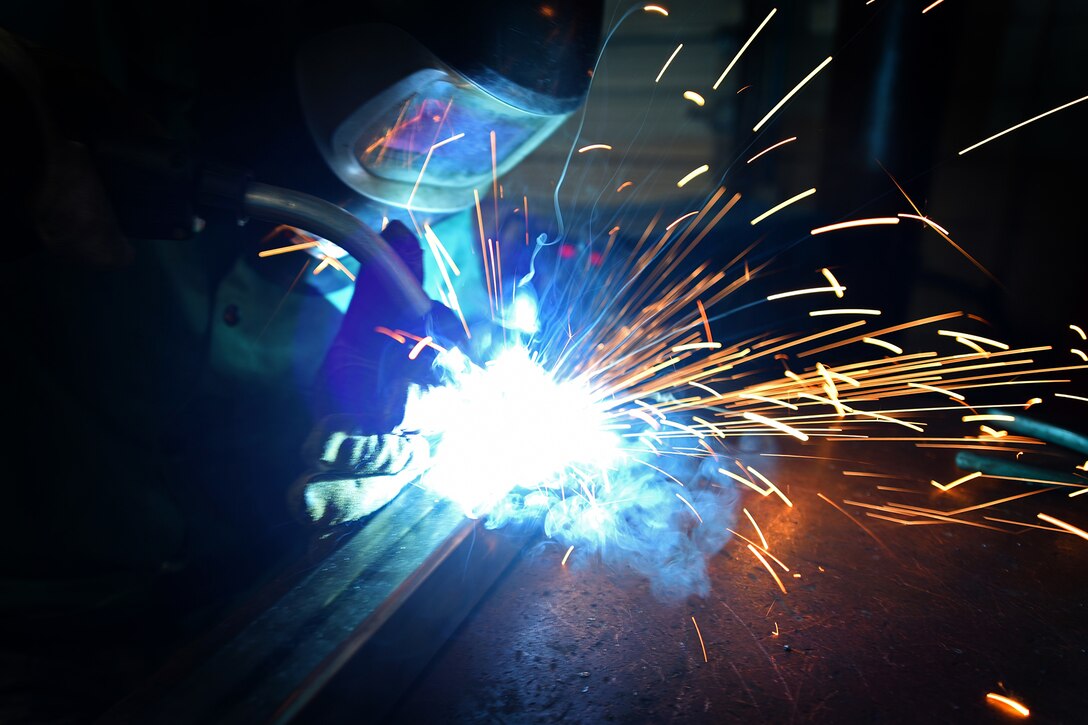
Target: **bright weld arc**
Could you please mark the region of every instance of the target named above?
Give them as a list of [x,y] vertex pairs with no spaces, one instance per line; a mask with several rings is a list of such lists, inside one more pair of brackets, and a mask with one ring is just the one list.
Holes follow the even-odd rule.
[[832,61],[832,56],[829,56],[822,62],[776,104],[753,128],[753,132],[758,131],[784,104],[825,67]]
[[815,193],[816,188],[811,188],[778,204],[762,214],[751,220],[750,224],[753,226],[782,209]]
[[717,90],[719,86],[750,45],[775,14],[777,9],[773,8],[744,44],[737,53],[720,76],[712,86],[712,90]]

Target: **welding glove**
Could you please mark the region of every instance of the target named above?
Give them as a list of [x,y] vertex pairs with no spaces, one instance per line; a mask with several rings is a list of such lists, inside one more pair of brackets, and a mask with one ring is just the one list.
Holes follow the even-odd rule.
[[[364,267],[356,282],[356,290],[340,328],[321,366],[317,404],[318,422],[304,452],[314,466],[292,486],[292,507],[303,520],[326,526],[358,520],[380,509],[426,470],[429,463],[429,445],[424,437],[401,427],[410,390],[440,384],[434,363],[436,350],[428,345],[410,355],[419,340],[430,337],[442,347],[465,344],[460,322],[449,309],[435,302],[425,319],[414,318],[390,307],[393,297],[385,279],[370,267]],[[418,240],[403,224],[393,220],[381,234],[422,284],[423,278],[423,252]]]

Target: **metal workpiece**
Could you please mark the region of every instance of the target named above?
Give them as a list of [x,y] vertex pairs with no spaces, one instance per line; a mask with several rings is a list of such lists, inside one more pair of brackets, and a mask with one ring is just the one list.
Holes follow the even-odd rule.
[[485,530],[481,522],[465,518],[460,510],[416,487],[410,487],[363,525],[276,601],[252,618],[238,617],[244,623],[209,654],[180,665],[174,662],[156,682],[119,704],[101,721],[105,723],[140,722],[173,723],[283,723],[314,718],[313,712],[333,706],[363,707],[377,718],[392,706],[452,632],[534,534],[530,529]]

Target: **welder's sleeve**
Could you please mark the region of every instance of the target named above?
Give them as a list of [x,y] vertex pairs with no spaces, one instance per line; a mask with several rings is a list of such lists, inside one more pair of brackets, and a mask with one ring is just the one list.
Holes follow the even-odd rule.
[[[427,319],[415,319],[390,306],[392,296],[383,277],[364,267],[356,282],[356,289],[340,329],[320,368],[316,405],[319,422],[307,447],[307,458],[316,464],[293,488],[292,505],[304,519],[325,526],[363,519],[393,499],[401,490],[424,473],[429,463],[429,445],[425,438],[402,428],[409,390],[435,384],[433,349],[414,350],[418,341],[435,333],[435,318],[450,311],[436,304]],[[381,234],[422,284],[423,272],[422,249],[417,238],[401,223],[392,221]]]

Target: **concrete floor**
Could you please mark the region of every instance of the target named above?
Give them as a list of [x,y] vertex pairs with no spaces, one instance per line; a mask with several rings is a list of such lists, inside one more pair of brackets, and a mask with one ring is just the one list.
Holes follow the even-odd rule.
[[[1084,567],[1085,542],[1077,537],[1024,528],[1019,535],[954,524],[906,526],[870,518],[841,500],[882,503],[890,500],[949,509],[1032,490],[1016,482],[979,480],[941,495],[927,481],[958,476],[948,450],[920,449],[908,444],[821,442],[792,449],[789,454],[824,458],[765,458],[761,461],[796,504],[789,509],[776,499],[746,493],[741,499],[765,533],[771,551],[791,569],[782,575],[787,595],[737,537],[710,561],[711,594],[669,602],[655,600],[646,579],[625,568],[560,564],[565,550],[553,543],[534,547],[508,572],[447,645],[389,718],[389,722],[518,723],[859,722],[870,723],[1003,722],[1017,719],[986,700],[987,692],[1010,695],[1030,707],[1034,723],[1083,723],[1083,674],[1088,668]],[[1050,491],[982,512],[1026,522],[1042,509],[1056,514],[1070,503],[1064,491]],[[738,506],[736,531],[758,542],[758,536]],[[841,475],[844,469],[896,475],[885,479]],[[856,522],[817,496],[819,492],[846,509]],[[917,493],[879,491],[877,485],[910,489]],[[706,646],[706,661],[693,620],[694,616]]]

